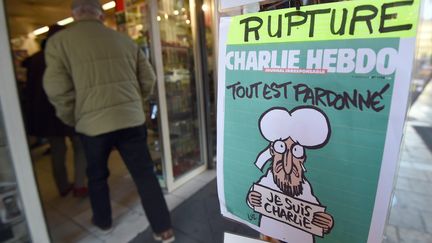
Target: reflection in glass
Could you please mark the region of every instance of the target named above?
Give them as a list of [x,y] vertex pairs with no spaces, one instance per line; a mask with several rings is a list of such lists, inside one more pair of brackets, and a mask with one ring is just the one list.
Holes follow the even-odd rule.
[[191,26],[191,19],[189,9],[189,1],[185,0],[158,0],[159,10],[157,20],[159,22],[163,59],[169,123],[170,134],[173,163],[173,174],[176,179],[186,173],[203,164],[200,154],[199,126],[196,82],[194,71],[193,40]]
[[11,157],[9,151],[3,121],[3,115],[0,109],[0,242],[30,242],[30,238],[25,219],[22,205],[19,197],[17,185]]
[[208,139],[210,140],[209,149],[210,158],[212,158],[212,160],[208,162],[211,163],[211,167],[215,167],[216,163],[216,93],[215,70],[216,66],[215,63],[216,59],[214,53],[214,39],[213,24],[214,26],[213,17],[214,6],[212,0],[204,0],[201,9],[203,13],[204,17],[204,22],[205,44],[206,48],[205,50],[207,58],[207,67],[208,89],[207,93],[208,97],[208,102],[210,102],[209,116],[210,122],[209,126]]
[[[149,7],[147,1],[136,1],[128,0],[126,3],[126,30],[128,34],[139,46],[148,58],[151,56],[150,49],[150,30]],[[148,130],[148,143],[150,152],[155,165],[156,173],[163,185],[164,183],[163,172],[162,151],[160,139],[160,128],[158,124],[158,113],[159,111],[157,101],[157,85],[154,84],[149,97],[145,97],[144,108],[146,116],[146,123]]]

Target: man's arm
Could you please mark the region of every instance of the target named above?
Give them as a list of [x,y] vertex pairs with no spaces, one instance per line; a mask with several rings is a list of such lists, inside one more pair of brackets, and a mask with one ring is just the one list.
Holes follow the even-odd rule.
[[73,127],[75,126],[75,117],[74,113],[75,109],[75,88],[70,74],[65,65],[65,61],[60,57],[60,53],[52,43],[48,42],[45,51],[45,58],[47,66],[44,74],[44,78],[43,82],[45,91],[50,101],[55,108],[57,116],[66,124]]
[[138,53],[137,74],[138,80],[140,85],[142,94],[144,99],[145,100],[149,99],[153,94],[156,83],[156,76],[154,72],[153,68],[147,59],[142,51],[143,50],[138,49]]

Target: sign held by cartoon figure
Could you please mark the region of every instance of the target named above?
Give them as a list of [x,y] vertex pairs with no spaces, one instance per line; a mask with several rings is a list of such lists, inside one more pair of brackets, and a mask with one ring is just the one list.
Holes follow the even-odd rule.
[[[329,233],[332,217],[324,212],[326,207],[324,207],[291,197],[284,194],[260,185],[254,183],[250,196],[256,198],[250,199],[256,202],[255,203],[251,203],[254,211],[264,216],[287,224],[293,227],[311,234],[322,237],[324,233]],[[292,228],[289,228],[292,231],[298,231]],[[261,222],[266,221],[261,218]],[[301,236],[306,236],[303,232]],[[285,229],[289,227],[284,226]],[[308,235],[307,238],[311,238]],[[262,200],[257,203],[260,199]]]
[[313,234],[322,237],[324,233],[329,233],[334,224],[332,216],[325,212],[325,208],[314,195],[311,185],[305,177],[306,149],[317,149],[323,147],[330,139],[331,128],[327,117],[320,109],[313,107],[298,107],[290,111],[284,108],[273,108],[267,111],[259,119],[259,129],[263,138],[267,140],[269,144],[257,157],[255,164],[261,171],[267,162],[272,162],[266,174],[255,184],[251,188],[247,197],[247,204],[261,215],[260,227],[277,226],[283,233],[295,239],[301,239],[305,242],[313,242]]

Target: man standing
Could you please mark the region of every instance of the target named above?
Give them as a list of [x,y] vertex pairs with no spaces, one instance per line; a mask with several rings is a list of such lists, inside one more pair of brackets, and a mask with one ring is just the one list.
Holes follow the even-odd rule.
[[107,162],[112,147],[116,147],[120,153],[138,189],[144,210],[157,239],[163,242],[172,242],[174,238],[168,209],[154,171],[153,165],[146,142],[147,134],[143,109],[142,97],[147,95],[155,79],[154,72],[140,49],[127,37],[104,26],[102,22],[103,18],[103,13],[99,0],[72,0],[72,14],[76,22],[66,29],[49,40],[45,51],[47,66],[44,78],[44,87],[51,102],[56,109],[57,116],[65,123],[76,128],[81,135],[88,163],[87,171],[90,201],[93,212],[92,223],[103,230],[110,230],[112,223],[110,199],[107,181],[109,174]]
[[[27,128],[28,134],[37,137],[47,138],[50,148],[52,171],[55,183],[59,192],[60,196],[65,197],[72,189],[74,197],[86,197],[88,193],[86,185],[86,175],[85,177],[86,161],[84,151],[79,136],[75,133],[74,129],[64,124],[56,117],[54,108],[50,103],[46,94],[43,88],[43,77],[46,66],[44,55],[44,50],[46,45],[46,41],[58,32],[65,28],[58,25],[51,25],[46,39],[41,42],[41,50],[25,60],[22,65],[27,69],[27,78],[26,95],[27,99],[25,113],[28,119]],[[67,152],[66,137],[69,137],[73,147],[74,159],[74,185],[70,184],[67,174],[66,157]]]

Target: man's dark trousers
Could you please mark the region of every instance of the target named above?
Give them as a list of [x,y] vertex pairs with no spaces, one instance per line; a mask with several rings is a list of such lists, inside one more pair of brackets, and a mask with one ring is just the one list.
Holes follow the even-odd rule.
[[107,180],[109,176],[108,159],[110,153],[113,147],[117,148],[127,167],[137,187],[142,203],[145,212],[152,228],[155,233],[160,233],[171,228],[170,216],[157,178],[154,172],[154,166],[147,145],[147,131],[145,125],[137,127],[124,129],[96,136],[91,136],[81,135],[82,142],[84,147],[88,163],[87,170],[89,193],[91,205],[93,212],[93,222],[100,227],[110,227],[112,223],[111,208],[109,190]]

